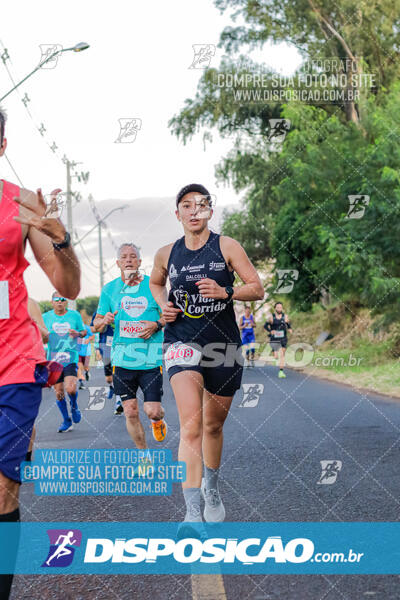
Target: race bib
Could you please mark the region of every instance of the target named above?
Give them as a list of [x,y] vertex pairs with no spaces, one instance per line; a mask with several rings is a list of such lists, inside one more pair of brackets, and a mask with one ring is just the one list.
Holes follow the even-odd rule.
[[112,346],[113,338],[113,336],[106,336],[106,345],[108,346]]
[[192,347],[181,342],[177,342],[169,346],[165,354],[165,364],[167,370],[173,366],[194,366],[199,364],[201,359],[202,355],[200,351]]
[[0,281],[0,319],[10,319],[9,302],[9,292],[8,281]]
[[71,361],[71,354],[68,352],[66,352],[61,351],[56,353],[52,353],[51,359],[62,364],[69,364]]
[[283,338],[285,333],[284,331],[275,331],[274,337],[277,338]]
[[121,320],[119,324],[119,334],[121,338],[137,338],[140,332],[143,331],[144,327],[143,323],[138,322]]

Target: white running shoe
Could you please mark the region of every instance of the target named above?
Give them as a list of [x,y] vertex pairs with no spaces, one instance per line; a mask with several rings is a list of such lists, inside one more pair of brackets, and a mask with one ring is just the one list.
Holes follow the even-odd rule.
[[225,518],[225,509],[223,504],[218,490],[214,489],[206,490],[205,483],[205,478],[202,478],[201,488],[201,492],[205,502],[204,517],[205,522],[223,522]]
[[202,520],[201,513],[192,510],[191,515],[186,514],[185,519],[182,523],[179,524],[177,531],[177,536],[178,540],[186,538],[193,538],[198,539],[204,541],[207,537],[206,531]]

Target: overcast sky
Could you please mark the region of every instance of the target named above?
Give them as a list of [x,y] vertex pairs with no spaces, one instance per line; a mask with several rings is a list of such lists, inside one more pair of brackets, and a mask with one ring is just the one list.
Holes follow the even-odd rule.
[[[182,235],[174,214],[173,198],[180,187],[191,182],[202,182],[217,198],[217,210],[211,225],[217,231],[223,207],[237,205],[240,199],[229,187],[216,187],[214,167],[230,148],[231,140],[221,140],[214,131],[214,140],[204,148],[201,133],[185,146],[173,136],[167,126],[168,120],[182,108],[186,98],[193,98],[203,70],[189,68],[193,60],[193,44],[218,44],[220,31],[232,22],[228,14],[221,15],[211,0],[154,0],[150,2],[135,2],[124,0],[90,2],[42,0],[20,0],[2,7],[0,41],[7,49],[11,60],[6,63],[17,82],[38,65],[41,56],[40,45],[59,44],[66,48],[84,40],[91,46],[82,53],[65,52],[52,69],[42,69],[2,103],[8,112],[7,134],[8,146],[7,156],[24,186],[31,189],[40,187],[47,193],[55,187],[66,188],[66,169],[60,158],[65,154],[71,160],[83,162],[76,171],[90,171],[88,184],[73,181],[73,190],[81,192],[84,200],[74,207],[73,222],[79,238],[95,224],[86,197],[91,192],[102,216],[115,207],[128,203],[129,208],[110,217],[108,225],[117,245],[128,238],[141,246],[148,274],[156,248]],[[78,247],[83,272],[81,296],[99,293],[97,231],[83,241],[86,254]],[[295,49],[280,44],[252,54],[282,72],[292,72],[300,60]],[[29,294],[37,299],[44,299],[52,293],[51,285],[33,260],[25,275]],[[133,143],[115,143],[120,132],[119,119],[140,119],[141,126]],[[113,264],[115,251],[104,231],[104,256],[107,268],[106,282],[119,274]],[[13,87],[7,71],[0,60],[0,96]],[[17,178],[3,157],[0,163],[0,177],[17,183]],[[209,66],[217,67],[223,54],[222,49],[217,48]],[[30,100],[27,105],[32,114],[31,120],[21,100],[26,92]],[[42,137],[36,129],[42,122],[47,130]],[[58,147],[55,154],[48,148],[54,141]]]

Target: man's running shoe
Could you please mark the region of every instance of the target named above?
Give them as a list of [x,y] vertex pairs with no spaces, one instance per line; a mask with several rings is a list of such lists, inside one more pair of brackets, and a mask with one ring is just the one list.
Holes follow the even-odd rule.
[[110,386],[109,389],[108,395],[108,399],[112,399],[112,398],[114,394],[114,390],[113,386]]
[[281,369],[280,368],[278,375],[279,378],[286,378],[286,376],[283,370]]
[[79,380],[79,385],[78,389],[84,389],[84,387],[83,380]]
[[63,433],[74,430],[73,429],[72,420],[69,418],[68,420],[64,420],[60,427],[59,428],[58,432]]
[[218,490],[214,489],[206,490],[205,484],[205,480],[206,479],[202,478],[201,488],[201,492],[205,501],[204,518],[206,522],[220,522],[224,521],[225,517],[225,509],[223,504]]
[[81,413],[79,409],[77,408],[71,408],[71,412],[72,420],[74,423],[79,423],[81,420]]
[[152,433],[153,437],[156,441],[160,442],[164,441],[165,438],[167,434],[168,427],[164,419],[155,422],[151,421]]
[[85,371],[85,377],[86,381],[89,381],[90,376],[89,375],[89,371]]
[[123,408],[122,401],[118,398],[115,403],[115,406],[114,415],[119,415],[123,413]]

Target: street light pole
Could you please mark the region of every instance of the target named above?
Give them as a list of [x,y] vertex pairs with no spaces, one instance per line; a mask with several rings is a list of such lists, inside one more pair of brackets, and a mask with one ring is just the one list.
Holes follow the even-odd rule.
[[[115,208],[110,211],[103,217],[99,219],[98,218],[98,222],[103,222],[114,212],[118,210],[123,210],[129,207],[127,204],[122,206]],[[78,240],[72,243],[74,246],[82,242],[89,234],[93,232],[94,229],[96,229],[97,225],[95,225],[85,234]]]
[[74,246],[82,242],[83,239],[85,238],[97,228],[98,228],[98,236],[99,258],[100,282],[100,294],[104,284],[104,270],[103,257],[102,234],[102,228],[103,224],[108,217],[114,212],[118,210],[123,210],[130,206],[126,204],[115,208],[108,212],[105,216],[101,218],[100,215],[96,214],[97,221],[97,225],[93,227],[81,238],[74,242],[73,240],[72,245]]
[[79,52],[89,48],[89,44],[82,42],[70,48],[62,49],[58,50],[48,57],[43,61],[30,73],[25,77],[17,84],[3,96],[0,99],[0,103],[10,94],[29,78],[45,64],[51,60],[56,56],[64,52],[70,51]]
[[103,259],[102,238],[102,221],[99,221],[98,226],[98,235],[99,253],[100,275],[100,293],[104,286],[104,276]]
[[72,226],[73,228],[72,217],[72,200],[71,195],[72,197],[71,186],[71,164],[68,158],[66,162],[67,174],[67,228],[68,232],[72,235],[73,231]]

